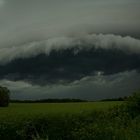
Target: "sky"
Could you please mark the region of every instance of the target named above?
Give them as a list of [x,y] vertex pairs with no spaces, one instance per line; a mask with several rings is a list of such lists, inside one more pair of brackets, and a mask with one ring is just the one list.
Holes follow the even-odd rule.
[[55,98],[76,98],[92,100],[117,97],[130,95],[133,92],[140,89],[140,33],[140,0],[79,0],[27,0],[0,0],[0,85],[8,87],[11,90],[11,99],[32,99]]

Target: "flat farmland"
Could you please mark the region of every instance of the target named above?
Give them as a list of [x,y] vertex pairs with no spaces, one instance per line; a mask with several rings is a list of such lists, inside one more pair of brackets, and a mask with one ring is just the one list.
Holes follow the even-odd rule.
[[93,111],[97,111],[104,110],[114,107],[112,106],[121,105],[122,103],[122,101],[107,101],[105,102],[90,102],[72,103],[11,103],[9,107],[5,108],[0,108],[0,121],[4,122],[5,121],[12,121],[16,120],[17,121],[21,119],[31,119],[32,117],[43,116],[53,116],[57,115],[58,116],[79,114],[81,113],[85,113],[83,114],[89,113]]

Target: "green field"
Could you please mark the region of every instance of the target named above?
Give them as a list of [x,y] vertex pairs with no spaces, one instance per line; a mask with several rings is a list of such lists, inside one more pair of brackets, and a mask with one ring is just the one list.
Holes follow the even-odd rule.
[[139,140],[140,136],[140,118],[139,113],[133,114],[127,110],[127,107],[123,106],[126,103],[122,101],[108,101],[104,102],[92,102],[70,103],[11,103],[9,107],[0,108],[0,140],[16,140],[20,139],[21,140]]
[[119,105],[123,103],[120,101],[109,101],[107,102],[92,102],[74,103],[11,103],[9,107],[7,108],[0,108],[0,121],[12,121],[17,120],[15,121],[25,118],[27,119],[30,118],[37,116],[56,116],[61,116],[71,114],[87,113],[92,112],[90,111],[101,110],[105,110],[112,107],[116,105]]

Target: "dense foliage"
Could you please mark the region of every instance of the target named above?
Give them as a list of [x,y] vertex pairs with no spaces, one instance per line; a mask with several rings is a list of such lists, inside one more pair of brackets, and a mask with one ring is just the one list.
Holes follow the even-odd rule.
[[5,87],[0,86],[0,107],[5,107],[9,105],[9,95],[10,91]]
[[121,105],[105,110],[96,110],[89,113],[84,112],[80,114],[75,115],[75,114],[68,115],[54,116],[45,116],[40,114],[40,116],[36,116],[31,119],[18,122],[16,124],[13,122],[0,124],[0,139],[13,140],[19,139],[22,140],[139,140],[140,138],[140,109],[139,111],[140,105],[140,95],[139,93],[135,93],[134,95],[129,97],[128,100]]

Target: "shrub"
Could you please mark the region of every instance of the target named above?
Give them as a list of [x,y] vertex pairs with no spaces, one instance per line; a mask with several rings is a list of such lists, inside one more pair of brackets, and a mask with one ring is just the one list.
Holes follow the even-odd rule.
[[139,114],[140,114],[140,92],[135,92],[133,95],[128,97],[127,102],[127,109],[129,113],[135,117],[136,116]]

